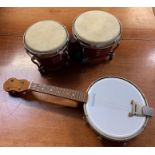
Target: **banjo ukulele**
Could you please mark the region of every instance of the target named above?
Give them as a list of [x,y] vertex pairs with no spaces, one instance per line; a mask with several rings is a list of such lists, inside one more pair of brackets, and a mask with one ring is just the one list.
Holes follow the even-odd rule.
[[11,94],[22,94],[33,91],[37,92],[51,95],[64,98],[83,103],[84,112],[86,119],[91,127],[101,136],[111,140],[121,141],[125,141],[133,138],[137,136],[142,132],[146,125],[149,119],[153,114],[153,108],[149,107],[146,99],[144,95],[140,89],[134,84],[128,80],[120,77],[110,76],[108,77],[103,77],[93,82],[89,87],[86,92],[71,89],[63,88],[30,82],[27,80],[19,80],[15,78],[11,78],[4,82],[3,89],[7,92]]

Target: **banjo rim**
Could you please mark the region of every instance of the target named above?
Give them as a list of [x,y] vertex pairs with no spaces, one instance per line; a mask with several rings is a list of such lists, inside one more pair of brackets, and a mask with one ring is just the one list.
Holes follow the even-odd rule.
[[[149,117],[144,117],[146,118],[144,123],[142,127],[136,132],[133,135],[124,137],[116,137],[112,136],[100,131],[100,129],[99,131],[95,125],[94,125],[89,117],[87,112],[86,107],[87,102],[85,103],[84,103],[83,107],[86,120],[95,132],[101,136],[102,137],[106,138],[110,140],[119,141],[126,141],[136,137],[137,136],[143,131],[146,126],[149,119]],[[129,80],[123,77],[119,76],[104,76],[102,77],[101,77],[96,80],[90,84],[86,91],[88,94],[88,92],[93,85],[100,80],[110,78],[115,78],[123,80],[130,83],[132,85],[139,91],[142,96],[144,100],[146,105],[148,106],[148,103],[144,94],[138,86]]]

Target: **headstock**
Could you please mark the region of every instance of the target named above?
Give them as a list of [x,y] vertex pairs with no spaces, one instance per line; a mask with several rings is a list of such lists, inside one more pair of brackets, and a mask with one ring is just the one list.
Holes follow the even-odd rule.
[[3,87],[3,89],[9,93],[14,94],[20,94],[25,92],[28,91],[30,83],[29,81],[22,79],[23,80],[19,80],[15,78],[9,78],[8,80],[4,82]]

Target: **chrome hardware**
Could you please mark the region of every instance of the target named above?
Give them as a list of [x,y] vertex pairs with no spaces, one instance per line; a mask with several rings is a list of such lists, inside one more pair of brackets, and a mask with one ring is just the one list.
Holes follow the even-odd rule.
[[131,104],[132,108],[130,113],[129,111],[129,116],[131,117],[136,115],[137,116],[143,116],[152,117],[153,115],[153,108],[152,108],[148,106],[143,106],[137,103],[133,100],[132,99]]

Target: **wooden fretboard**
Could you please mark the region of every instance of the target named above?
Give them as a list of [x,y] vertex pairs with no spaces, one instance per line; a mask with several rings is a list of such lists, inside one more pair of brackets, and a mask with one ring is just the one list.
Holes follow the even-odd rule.
[[38,92],[52,95],[65,98],[81,102],[86,102],[87,100],[87,94],[81,91],[74,90],[65,88],[62,88],[54,86],[50,86],[41,84],[37,84],[32,82],[30,85],[29,89],[33,91],[34,91]]

